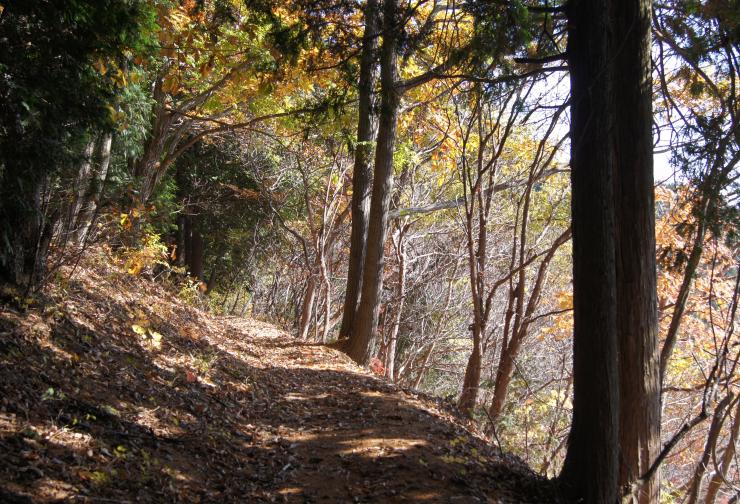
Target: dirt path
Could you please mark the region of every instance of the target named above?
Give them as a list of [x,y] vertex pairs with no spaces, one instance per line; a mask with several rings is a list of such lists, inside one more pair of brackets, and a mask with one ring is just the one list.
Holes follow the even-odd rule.
[[397,389],[352,364],[344,355],[327,347],[300,344],[268,324],[250,320],[211,317],[174,301],[152,284],[88,270],[84,281],[74,281],[50,309],[23,314],[0,308],[0,502],[446,502],[535,503],[554,502],[551,485],[534,476],[514,458],[503,456],[466,430],[461,422],[434,402]]

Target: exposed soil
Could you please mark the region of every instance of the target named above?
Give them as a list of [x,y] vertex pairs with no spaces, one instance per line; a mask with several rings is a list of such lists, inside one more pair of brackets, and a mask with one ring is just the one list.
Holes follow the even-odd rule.
[[502,454],[469,429],[449,405],[395,387],[356,366],[336,349],[303,343],[261,321],[211,316],[181,302],[160,284],[127,275],[102,249],[91,253],[70,279],[68,270],[47,292],[44,307],[21,312],[10,307],[0,308],[0,502],[356,502],[535,503],[556,502],[553,485],[535,475],[515,457]]

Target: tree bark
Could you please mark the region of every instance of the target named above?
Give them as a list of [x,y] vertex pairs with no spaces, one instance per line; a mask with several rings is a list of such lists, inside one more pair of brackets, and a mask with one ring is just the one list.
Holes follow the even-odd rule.
[[87,237],[96,215],[100,199],[107,176],[111,158],[112,134],[107,133],[99,140],[95,153],[93,170],[90,176],[87,185],[86,191],[82,199],[78,201],[79,207],[76,212],[74,240],[78,246],[83,244]]
[[390,334],[385,362],[385,376],[392,382],[396,382],[398,378],[398,374],[396,366],[396,352],[398,336],[405,302],[406,290],[406,262],[405,237],[406,223],[401,223],[399,231],[396,252],[398,260],[398,283],[396,293],[396,310]]
[[573,362],[574,384],[573,415],[564,465],[560,477],[564,490],[576,500],[589,503],[616,503],[618,492],[618,364],[617,360],[615,259],[612,138],[614,122],[612,90],[608,68],[611,57],[608,50],[609,32],[609,0],[571,0],[568,5],[568,52],[571,86],[571,158],[574,316]]
[[67,216],[65,233],[69,236],[75,233],[79,213],[85,203],[86,197],[92,177],[95,149],[96,151],[97,138],[93,137],[88,142],[83,152],[75,184],[76,193],[73,204],[71,205]]
[[473,336],[473,349],[467,363],[460,397],[458,401],[458,407],[463,414],[470,415],[476,404],[480,380],[482,359],[480,329],[475,328]]
[[360,302],[355,321],[355,329],[351,334],[347,346],[347,354],[358,363],[367,365],[371,358],[377,332],[380,297],[383,282],[384,246],[387,228],[389,204],[393,182],[393,163],[398,111],[400,100],[399,91],[396,87],[397,75],[397,47],[398,43],[397,16],[397,0],[386,0],[383,6],[383,41],[381,53],[381,107],[379,121],[379,131],[376,148],[374,180],[372,194],[366,253],[363,269],[363,278]]
[[[622,0],[613,2],[614,45],[612,49],[615,110],[615,199],[617,310],[617,332],[619,356],[619,433],[620,455],[619,488],[626,491],[648,470],[660,451],[660,374],[657,337],[658,328],[656,280],[652,120],[651,8],[652,0]],[[635,504],[651,504],[659,502],[659,478],[657,474],[643,485],[634,499]]]
[[738,400],[736,405],[735,416],[731,427],[730,434],[727,444],[722,456],[721,465],[715,468],[715,472],[712,477],[708,486],[704,502],[706,504],[714,504],[718,493],[724,482],[727,474],[735,456],[736,450],[736,446],[740,432],[740,400]]
[[376,78],[374,69],[378,35],[378,9],[377,0],[368,0],[365,11],[365,30],[363,38],[358,91],[359,98],[357,140],[354,162],[351,209],[352,217],[348,273],[342,320],[339,336],[344,339],[351,334],[362,284],[363,268],[368,227],[368,217],[370,202],[372,141],[374,137],[372,124],[373,92]]
[[310,273],[303,299],[300,318],[299,335],[299,339],[307,341],[313,316],[313,312],[315,301],[317,284],[315,275],[311,274]]

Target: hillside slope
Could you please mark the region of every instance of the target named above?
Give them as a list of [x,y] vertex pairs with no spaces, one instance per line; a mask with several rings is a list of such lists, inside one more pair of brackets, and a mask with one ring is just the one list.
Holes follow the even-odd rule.
[[8,307],[0,308],[0,502],[449,502],[532,503],[555,502],[552,485],[534,475],[517,459],[503,455],[467,430],[455,414],[434,401],[397,389],[354,365],[341,353],[322,346],[302,344],[268,324],[252,320],[210,316],[183,303],[157,283],[130,276],[114,264],[103,250],[91,252],[73,274],[66,270],[49,290],[44,307],[21,312]]

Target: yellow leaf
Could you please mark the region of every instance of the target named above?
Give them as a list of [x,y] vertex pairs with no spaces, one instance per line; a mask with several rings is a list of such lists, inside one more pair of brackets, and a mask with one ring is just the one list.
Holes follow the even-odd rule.
[[132,329],[135,333],[143,336],[147,333],[147,329],[144,327],[138,324],[133,324],[131,327]]
[[151,338],[151,342],[153,347],[156,348],[161,348],[161,344],[162,336],[161,334],[155,331],[149,330],[149,334]]

